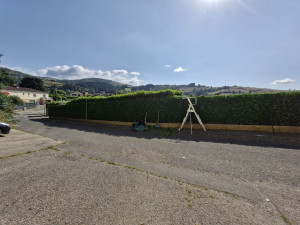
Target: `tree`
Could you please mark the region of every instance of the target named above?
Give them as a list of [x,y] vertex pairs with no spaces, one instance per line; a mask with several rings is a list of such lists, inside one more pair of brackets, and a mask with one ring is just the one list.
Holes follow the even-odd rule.
[[4,86],[9,86],[15,83],[15,81],[4,69],[0,68],[0,84],[2,84]]
[[63,100],[67,100],[67,96],[65,91],[61,90],[55,90],[52,95],[53,100],[56,101],[61,100],[59,101]]
[[[1,87],[5,86],[9,86],[15,83],[15,81],[8,73],[8,72],[1,68],[0,69],[0,90],[1,88]],[[1,57],[5,56],[4,55],[0,53],[0,60],[1,58]],[[1,64],[1,60],[0,62]]]
[[22,79],[20,84],[19,86],[21,87],[30,88],[42,91],[46,91],[45,90],[43,86],[43,81],[41,79],[33,77],[26,77]]

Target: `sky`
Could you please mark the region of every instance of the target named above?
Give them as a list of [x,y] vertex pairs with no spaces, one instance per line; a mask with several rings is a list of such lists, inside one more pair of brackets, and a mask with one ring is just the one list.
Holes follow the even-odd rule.
[[0,0],[0,53],[4,54],[1,60],[1,66],[40,76],[47,76],[62,79],[78,79],[92,77],[108,79],[132,85],[161,84],[186,84],[193,83],[210,86],[218,86],[231,85],[288,90],[300,90],[300,0],[294,0],[108,0]]

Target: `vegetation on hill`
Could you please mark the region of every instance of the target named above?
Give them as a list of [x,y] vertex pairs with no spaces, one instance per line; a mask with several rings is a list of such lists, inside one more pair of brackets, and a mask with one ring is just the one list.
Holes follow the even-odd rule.
[[13,70],[6,68],[2,67],[1,70],[5,71],[10,77],[14,79],[16,83],[20,83],[23,78],[26,77],[36,77],[28,74],[27,74],[14,70]]
[[[9,75],[9,74],[5,69],[1,68],[0,69],[0,90],[3,86],[12,85],[15,81],[15,79]],[[0,53],[0,60],[1,58],[2,56],[3,58],[3,54]]]
[[19,85],[20,87],[36,89],[36,90],[45,91],[45,88],[43,86],[43,81],[40,79],[36,77],[24,77],[21,81]]
[[9,75],[6,71],[1,68],[0,69],[0,88],[4,86],[9,86],[15,83],[15,80],[10,76]]
[[143,90],[148,91],[158,91],[168,89],[182,91],[184,95],[191,96],[199,96],[220,95],[243,94],[252,93],[264,93],[277,92],[277,90],[268,89],[260,88],[255,88],[236,86],[228,86],[216,87],[201,85],[200,84],[196,85],[195,83],[192,83],[188,85],[156,85],[150,84],[142,86],[133,87],[132,90],[133,91]]
[[85,78],[87,79],[75,80],[61,80],[62,84],[63,82],[65,84],[60,88],[63,90],[68,91],[66,90],[86,92],[84,91],[86,91],[92,94],[97,93],[103,92],[110,93],[116,93],[120,90],[123,90],[129,86],[114,81],[97,78]]

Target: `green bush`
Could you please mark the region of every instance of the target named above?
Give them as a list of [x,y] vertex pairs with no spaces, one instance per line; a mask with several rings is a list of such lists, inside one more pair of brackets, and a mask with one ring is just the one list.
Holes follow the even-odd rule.
[[13,118],[13,109],[15,105],[19,105],[23,104],[23,102],[19,97],[15,96],[9,96],[1,92],[0,93],[0,122],[11,122],[11,121]]
[[6,111],[10,110],[11,106],[11,103],[9,97],[5,94],[1,92],[0,93],[0,110]]
[[[139,120],[143,120],[147,112],[147,122],[156,122],[159,109],[160,118],[159,122],[164,123],[181,123],[186,113],[188,106],[188,101],[182,98],[182,93],[177,91],[166,90],[157,92],[147,92],[143,91],[130,94],[111,96],[107,97],[79,98],[64,104],[52,103],[47,105],[50,116],[84,119],[86,115],[86,101],[88,108],[88,119],[95,120],[126,121],[130,122]],[[197,97],[198,104],[194,106],[204,123],[217,124],[236,124],[275,125],[300,126],[300,92],[278,92],[280,93],[256,94],[230,95],[222,96]],[[197,121],[193,115],[193,122]]]

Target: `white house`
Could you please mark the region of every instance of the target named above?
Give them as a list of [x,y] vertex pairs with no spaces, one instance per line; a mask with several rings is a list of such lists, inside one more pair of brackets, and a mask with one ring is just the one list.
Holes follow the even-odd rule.
[[1,92],[20,97],[25,103],[41,103],[46,101],[52,101],[52,98],[49,97],[49,93],[44,91],[37,90],[29,88],[17,87],[7,86],[0,90]]
[[87,96],[90,94],[87,92],[83,92],[75,91],[73,92],[69,92],[69,95],[73,97],[82,97]]
[[84,95],[84,93],[76,91],[75,92],[71,92],[70,95],[70,96],[77,97],[83,97]]

